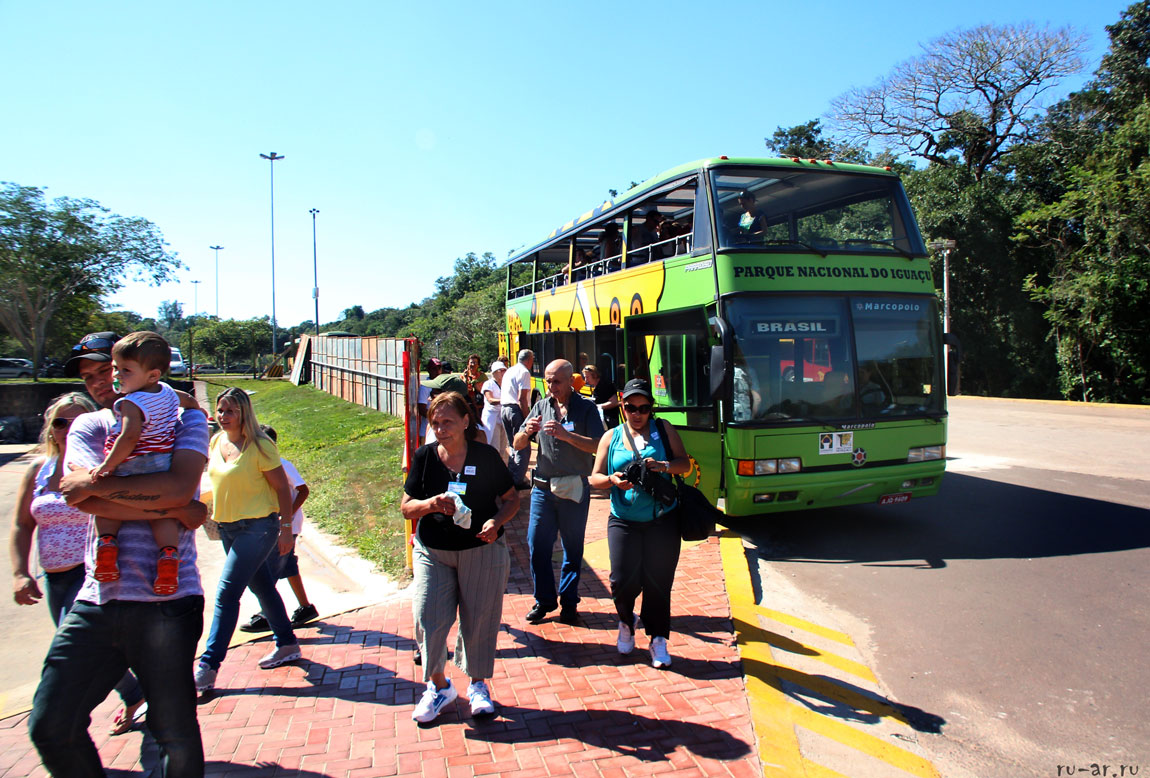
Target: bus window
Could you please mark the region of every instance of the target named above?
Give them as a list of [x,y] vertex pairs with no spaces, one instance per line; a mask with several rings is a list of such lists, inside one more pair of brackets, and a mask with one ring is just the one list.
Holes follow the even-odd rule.
[[916,230],[910,227],[909,205],[897,178],[873,175],[850,175],[812,170],[779,168],[770,171],[724,168],[711,172],[720,246],[793,251],[849,250],[856,253],[895,253],[905,255],[925,253]]
[[727,304],[725,314],[732,327],[736,341],[734,381],[736,391],[741,384],[750,395],[732,396],[732,421],[780,421],[792,418],[853,416],[853,388],[848,321],[844,299],[806,296],[784,297],[755,297],[736,298]]
[[627,234],[627,266],[688,254],[692,251],[696,189],[695,178],[686,184],[642,203],[630,212]]
[[877,296],[851,298],[851,307],[856,335],[859,369],[858,377],[860,401],[864,415],[893,416],[941,411],[943,390],[940,365],[933,355],[940,352],[938,341],[937,312],[932,300]]

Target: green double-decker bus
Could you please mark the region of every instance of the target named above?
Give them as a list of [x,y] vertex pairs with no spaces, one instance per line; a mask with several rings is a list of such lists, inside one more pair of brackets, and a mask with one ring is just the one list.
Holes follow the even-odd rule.
[[523,348],[534,350],[538,390],[546,363],[566,358],[579,369],[590,362],[619,387],[635,376],[651,381],[658,414],[678,428],[694,462],[693,481],[731,517],[862,503],[894,504],[937,493],[944,470],[946,426],[942,328],[926,249],[898,176],[883,168],[806,159],[743,159],[720,157],[673,168],[573,220],[507,262],[507,329],[500,336],[500,353],[511,360]]

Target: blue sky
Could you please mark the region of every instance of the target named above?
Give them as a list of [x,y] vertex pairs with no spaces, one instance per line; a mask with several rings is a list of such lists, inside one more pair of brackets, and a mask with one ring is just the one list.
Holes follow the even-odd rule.
[[[45,187],[49,196],[91,197],[115,212],[153,220],[186,266],[179,284],[128,286],[108,302],[153,317],[162,299],[214,314],[240,318],[271,314],[269,163],[258,156],[273,151],[286,156],[275,164],[275,285],[277,321],[286,327],[314,317],[311,208],[316,208],[321,321],[331,321],[348,306],[402,306],[432,294],[435,277],[449,274],[457,256],[489,250],[501,259],[604,200],[608,193],[683,162],[716,155],[765,156],[764,136],[825,114],[832,99],[851,87],[871,84],[928,41],[957,28],[1030,21],[1055,27],[1070,25],[1089,37],[1088,68],[1052,97],[1060,97],[1086,79],[1107,47],[1105,25],[1115,22],[1129,2],[1048,0],[949,3],[814,1],[796,5],[767,2],[493,3],[429,2],[213,2],[187,3],[0,0],[0,26],[7,66],[0,132],[0,180]],[[217,291],[213,245],[221,245]]]

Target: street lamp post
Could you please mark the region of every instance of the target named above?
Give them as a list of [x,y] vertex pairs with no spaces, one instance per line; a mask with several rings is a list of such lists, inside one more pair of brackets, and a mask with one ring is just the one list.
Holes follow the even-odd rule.
[[191,280],[190,282],[194,287],[194,299],[193,316],[198,315],[198,285],[202,282],[199,280]]
[[276,327],[275,293],[274,232],[274,162],[283,159],[285,155],[278,155],[274,151],[269,154],[260,153],[260,157],[269,161],[270,179],[271,229],[271,262],[272,274],[271,279],[272,301],[272,318],[271,322],[272,332],[272,346],[273,360],[278,354]]
[[[944,314],[944,335],[948,335],[950,331],[950,305],[949,282],[949,253],[956,248],[956,241],[951,239],[940,239],[929,242],[928,248],[935,251],[941,251],[943,259],[943,292]],[[949,386],[949,344],[946,344],[944,364],[944,386]]]
[[192,323],[189,329],[189,361],[191,365],[189,372],[194,376],[195,367],[194,354],[194,320],[197,315],[198,307],[198,285],[202,282],[199,280],[192,280],[189,282],[193,285],[194,291],[194,301],[192,317]]
[[215,253],[215,310],[217,321],[219,318],[219,275],[218,252],[224,248],[222,245],[209,246]]
[[312,217],[313,223],[313,265],[314,283],[312,295],[315,302],[315,332],[318,337],[319,331],[319,316],[318,299],[319,295],[318,282],[318,271],[316,247],[316,216],[320,211],[315,208],[308,210]]

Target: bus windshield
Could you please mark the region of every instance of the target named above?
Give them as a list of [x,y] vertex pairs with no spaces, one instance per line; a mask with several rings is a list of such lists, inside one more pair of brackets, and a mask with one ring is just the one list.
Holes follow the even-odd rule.
[[856,253],[899,254],[908,257],[925,253],[901,185],[897,178],[871,175],[846,175],[839,173],[784,168],[762,169],[723,168],[711,171],[720,247],[793,252],[811,251],[824,254],[837,251]]
[[940,352],[936,308],[934,298],[882,295],[831,296],[800,295],[739,297],[728,301],[724,311],[735,337],[732,389],[732,419],[734,423],[880,420],[903,416],[919,416],[943,412],[941,367],[934,355]]

